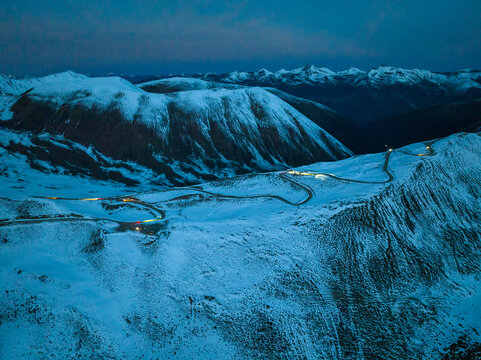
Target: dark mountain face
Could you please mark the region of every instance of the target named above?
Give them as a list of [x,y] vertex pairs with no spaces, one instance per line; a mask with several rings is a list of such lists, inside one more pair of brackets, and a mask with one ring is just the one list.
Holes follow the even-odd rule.
[[364,153],[376,150],[375,143],[372,138],[372,134],[367,131],[355,122],[335,111],[317,102],[293,96],[275,88],[265,88],[292,106],[297,110],[319,126],[327,131],[350,149],[356,153]]
[[[340,159],[348,156],[352,153],[328,133],[281,99],[260,88],[249,88],[230,85],[222,87],[203,82],[193,91],[160,85],[151,85],[151,94],[117,78],[96,78],[78,77],[71,82],[61,76],[46,84],[39,84],[16,99],[10,108],[11,118],[1,124],[17,131],[29,131],[37,134],[46,133],[63,136],[67,140],[86,147],[90,147],[115,161],[131,162],[163,176],[165,184],[182,185],[250,172],[277,170],[318,161]],[[11,147],[25,153],[26,149],[18,147]],[[103,177],[97,170],[92,172]]]
[[[481,125],[481,100],[463,102],[445,103],[406,111],[407,107],[402,104],[408,97],[404,97],[402,101],[389,99],[398,95],[394,91],[390,94],[374,95],[368,90],[364,92],[358,90],[363,101],[359,100],[359,106],[367,109],[366,104],[373,106],[373,101],[377,102],[374,107],[381,106],[389,107],[389,112],[397,115],[385,116],[364,123],[342,115],[337,112],[329,112],[322,109],[319,103],[291,96],[277,89],[268,89],[329,132],[357,154],[384,151],[386,143],[391,147],[401,147],[412,143],[446,136],[462,131],[476,131]],[[447,98],[429,96],[429,102],[421,89],[411,92],[409,96],[424,98],[423,105],[440,101],[447,101]],[[345,101],[353,103],[349,95],[343,96],[341,90],[335,99],[339,103],[333,105],[340,108]],[[480,89],[471,89],[473,91],[465,98],[469,98]]]
[[377,139],[376,146],[379,150],[383,148],[382,142],[392,147],[400,147],[415,142],[447,136],[451,134],[463,131],[478,131],[481,126],[481,100],[468,102],[439,105],[424,109],[420,109],[407,113],[391,117],[379,119],[370,124]]

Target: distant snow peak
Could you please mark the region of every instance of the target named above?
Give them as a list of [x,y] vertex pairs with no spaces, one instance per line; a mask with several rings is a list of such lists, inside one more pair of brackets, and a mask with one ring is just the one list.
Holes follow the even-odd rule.
[[[255,72],[249,72],[235,71],[227,74],[215,75],[217,81],[241,83],[261,81],[265,84],[284,84],[290,86],[294,86],[302,84],[320,85],[328,83],[349,83],[358,86],[366,86],[380,88],[384,86],[405,85],[421,86],[427,83],[437,86],[448,87],[456,91],[462,92],[471,87],[481,88],[481,72],[469,69],[448,73],[442,73],[420,69],[406,69],[383,65],[364,71],[353,67],[336,72],[324,67],[319,67],[312,64],[307,64],[302,67],[289,70],[283,69],[273,72],[263,68]],[[213,74],[207,74],[200,77],[211,81]]]
[[264,68],[260,69],[257,73],[257,75],[262,76],[267,76],[273,74],[273,73],[269,71]]

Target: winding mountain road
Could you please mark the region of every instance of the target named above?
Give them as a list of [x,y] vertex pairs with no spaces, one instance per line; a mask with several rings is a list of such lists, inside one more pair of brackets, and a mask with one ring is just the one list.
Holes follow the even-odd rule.
[[[278,200],[290,205],[297,206],[308,203],[312,198],[314,194],[313,189],[307,185],[293,179],[292,176],[303,176],[326,177],[345,182],[364,184],[385,184],[393,181],[394,177],[389,168],[389,164],[393,150],[389,149],[385,154],[382,170],[387,176],[386,180],[380,181],[373,181],[352,179],[340,177],[329,173],[317,172],[289,170],[278,174],[280,178],[291,183],[306,193],[306,197],[302,200],[298,202],[294,202],[279,195],[271,194],[249,195],[242,196],[238,195],[231,195],[212,192],[205,190],[200,186],[196,186],[168,189],[171,190],[188,190],[195,191],[195,194],[186,194],[152,203],[140,200],[131,195],[127,196],[116,196],[101,198],[74,198],[35,196],[33,198],[54,200],[57,201],[101,201],[103,207],[107,210],[116,210],[125,207],[130,207],[134,206],[142,209],[146,209],[155,217],[147,220],[131,221],[121,221],[107,218],[87,217],[76,214],[67,215],[41,216],[26,218],[0,219],[0,227],[5,226],[19,224],[28,224],[44,222],[75,221],[105,221],[117,223],[121,229],[133,230],[148,234],[153,234],[149,228],[151,224],[159,221],[165,218],[165,214],[164,210],[160,209],[157,204],[199,197],[199,193],[208,195],[215,198],[232,199],[257,199],[262,198]],[[432,145],[440,139],[425,143],[427,153],[410,153],[403,150],[399,151],[405,154],[415,156],[433,156],[435,152]]]
[[369,184],[384,184],[392,181],[394,178],[388,168],[389,161],[392,153],[391,149],[386,152],[385,159],[382,167],[382,171],[386,174],[388,178],[383,181],[370,181],[351,179],[339,177],[335,175],[328,173],[319,172],[301,171],[290,170],[286,172],[291,175],[304,176],[324,177],[328,177],[336,180],[354,183]]
[[[230,195],[218,193],[210,192],[203,189],[199,186],[192,187],[186,188],[196,191],[210,195],[214,197],[220,198],[241,199],[252,199],[265,198],[276,199],[290,205],[302,205],[308,202],[312,199],[314,192],[310,187],[304,184],[298,182],[288,177],[286,172],[282,172],[284,173],[279,173],[279,177],[293,184],[306,192],[306,198],[298,202],[293,202],[281,196],[273,194],[249,195],[244,196]],[[163,202],[168,202],[174,199],[170,199]]]
[[[353,183],[368,184],[383,184],[391,182],[394,178],[393,174],[389,170],[389,163],[393,150],[389,149],[385,154],[385,159],[382,167],[382,171],[387,175],[387,179],[382,181],[373,181],[359,180],[339,177],[333,174],[320,172],[300,171],[291,170],[287,171],[288,174],[293,175],[301,176],[328,177],[336,180]],[[435,142],[439,141],[440,139],[432,141],[425,143],[427,153],[410,153],[401,149],[400,152],[408,155],[417,156],[432,156],[436,154],[432,146]]]

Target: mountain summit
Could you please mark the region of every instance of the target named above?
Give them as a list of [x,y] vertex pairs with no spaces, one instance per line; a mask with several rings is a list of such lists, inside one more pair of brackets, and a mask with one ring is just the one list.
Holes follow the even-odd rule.
[[283,169],[320,160],[337,160],[351,155],[351,151],[328,133],[280,98],[261,88],[233,87],[229,85],[200,88],[193,90],[180,91],[178,85],[163,93],[153,92],[154,83],[136,85],[117,77],[93,78],[67,72],[38,79],[15,80],[3,81],[3,125],[17,130],[38,133],[46,132],[91,148],[117,161],[130,161],[150,169],[163,176],[166,184],[184,184],[217,177],[242,173]]
[[281,70],[274,72],[237,72],[222,74],[195,75],[205,80],[253,86],[273,87],[295,96],[312,100],[328,106],[345,116],[362,123],[400,114],[421,108],[461,101],[471,101],[481,97],[481,72],[474,70],[463,70],[455,72],[443,73],[417,69],[410,70],[383,65],[367,71],[351,68],[336,72],[309,64],[303,67],[290,70]]

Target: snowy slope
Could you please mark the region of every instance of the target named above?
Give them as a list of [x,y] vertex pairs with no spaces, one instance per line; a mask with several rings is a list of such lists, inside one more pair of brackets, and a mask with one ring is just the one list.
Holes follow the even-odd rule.
[[367,71],[351,68],[337,72],[312,65],[307,65],[302,68],[272,72],[263,69],[256,72],[236,72],[225,74],[199,74],[195,77],[211,81],[253,86],[274,87],[292,95],[312,100],[323,104],[356,121],[360,124],[390,116],[402,114],[416,109],[428,107],[438,104],[444,104],[460,101],[471,101],[481,97],[481,71],[465,70],[449,73],[441,73],[417,69],[405,69],[388,66],[380,66]]
[[227,89],[236,89],[241,87],[240,85],[221,83],[212,82],[194,78],[184,77],[172,77],[170,78],[155,80],[138,84],[136,85],[147,92],[160,93],[166,93],[182,91],[197,90],[205,90],[222,88]]
[[[264,89],[272,93],[293,107],[320,127],[336,138],[344,145],[355,152],[361,152],[365,150],[365,143],[369,143],[369,138],[368,133],[364,131],[354,122],[347,119],[334,110],[321,104],[305,99],[296,97],[275,88],[264,87]],[[169,93],[193,90],[201,90],[225,88],[232,89],[246,88],[240,85],[206,81],[194,78],[180,77],[173,77],[139,84],[137,85],[148,92],[159,93]]]
[[[194,90],[163,94],[148,92],[118,77],[92,78],[68,72],[39,79],[20,80],[5,82],[2,87],[6,92],[18,94],[28,90],[12,104],[11,95],[2,97],[6,109],[3,113],[3,125],[17,130],[39,132],[47,131],[88,147],[92,146],[101,153],[116,160],[136,162],[166,176],[171,184],[187,183],[240,172],[274,170],[321,160],[333,160],[343,158],[351,154],[349,150],[324,130],[276,96],[260,88],[209,85],[199,80],[184,80],[183,83],[195,83]],[[176,79],[163,82],[171,83]]]
[[42,77],[28,77],[18,78],[5,75],[0,75],[0,93],[5,94],[18,95],[34,87],[42,85],[49,85],[63,83],[71,83],[77,81],[85,80],[87,77],[81,74],[76,73],[72,71],[67,71],[60,73],[54,74]]
[[[296,170],[329,173],[336,177],[373,183],[358,183],[326,177],[287,175],[276,172],[225,179],[202,185],[200,189],[223,196],[200,193],[198,188],[179,188],[135,194],[113,183],[80,180],[66,174],[39,174],[21,155],[0,173],[0,188],[5,196],[0,199],[0,218],[23,220],[44,215],[51,217],[73,213],[85,219],[67,222],[14,223],[0,226],[0,358],[100,358],[123,359],[153,358],[252,359],[423,359],[463,357],[476,359],[480,356],[481,256],[481,171],[479,167],[481,142],[480,134],[460,134],[429,144],[416,144],[391,152],[387,167],[394,180],[386,183],[385,153],[365,155],[336,162],[311,164]],[[146,220],[144,203],[165,211],[165,218],[147,231],[119,228],[115,222],[87,220],[97,217],[126,220]],[[106,196],[124,192],[138,199],[137,207],[119,207],[123,199],[91,201],[35,199],[27,195],[61,196],[74,198]],[[291,205],[274,197],[227,198],[231,196],[276,195],[297,204],[306,200],[310,190],[312,198],[302,205]],[[30,180],[24,188],[14,188],[20,177]],[[0,152],[2,164],[13,154]]]

